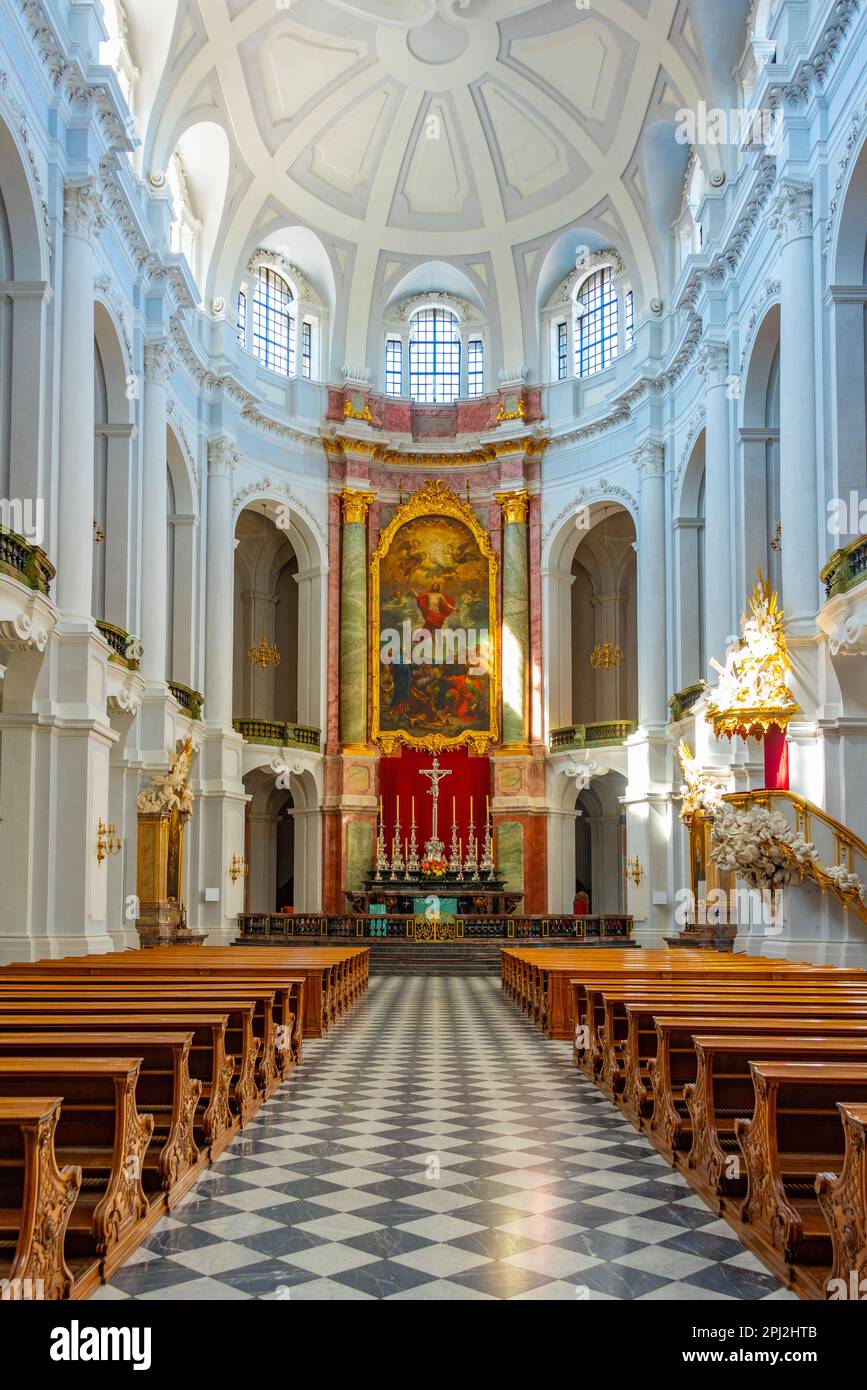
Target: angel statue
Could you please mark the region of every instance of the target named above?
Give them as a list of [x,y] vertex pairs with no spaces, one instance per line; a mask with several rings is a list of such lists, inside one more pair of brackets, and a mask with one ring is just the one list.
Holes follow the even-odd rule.
[[193,795],[189,783],[189,773],[194,750],[192,739],[188,738],[183,744],[169,770],[151,778],[152,786],[143,790],[138,796],[137,807],[140,814],[170,815],[176,810],[184,821],[192,815]]

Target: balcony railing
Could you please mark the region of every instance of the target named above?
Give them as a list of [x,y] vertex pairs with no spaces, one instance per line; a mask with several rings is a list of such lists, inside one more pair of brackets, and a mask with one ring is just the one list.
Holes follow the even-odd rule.
[[0,573],[5,574],[50,598],[50,586],[57,572],[42,549],[31,544],[18,534],[0,527]]
[[864,581],[867,576],[867,536],[861,535],[848,545],[834,552],[819,575],[825,586],[826,598],[829,600],[848,591]]
[[110,661],[124,665],[129,671],[138,671],[142,650],[139,639],[131,635],[119,627],[98,619],[96,623],[97,628],[110,647],[111,651]]
[[193,720],[201,720],[204,701],[204,697],[201,693],[176,682],[168,681],[170,691],[181,707]]
[[293,746],[319,751],[321,733],[319,729],[285,722],[240,717],[233,720],[233,726],[247,742],[277,746]]
[[570,939],[575,940],[629,940],[633,926],[633,917],[625,914],[598,916],[553,915],[549,916],[504,916],[500,915],[444,916],[435,924],[423,916],[392,915],[387,917],[352,914],[298,913],[250,913],[237,915],[242,938],[270,937],[283,939],[321,937],[411,940],[423,943],[492,938],[522,940]]
[[587,724],[580,724],[552,731],[550,739],[551,753],[621,743],[637,731],[636,721],[626,720],[614,720]]
[[668,702],[671,722],[676,723],[685,718],[692,710],[704,692],[704,683],[698,682],[674,694]]

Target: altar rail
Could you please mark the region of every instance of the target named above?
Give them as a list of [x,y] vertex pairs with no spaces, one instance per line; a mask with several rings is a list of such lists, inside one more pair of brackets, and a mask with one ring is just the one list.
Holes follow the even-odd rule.
[[404,915],[376,916],[357,914],[332,915],[303,913],[269,914],[241,913],[238,918],[241,937],[245,940],[260,937],[298,938],[313,937],[395,939],[426,942],[492,938],[509,938],[517,940],[573,939],[626,940],[632,935],[633,917],[624,914],[597,916],[552,915],[544,916],[512,916],[490,915],[444,916],[437,923],[422,916]]

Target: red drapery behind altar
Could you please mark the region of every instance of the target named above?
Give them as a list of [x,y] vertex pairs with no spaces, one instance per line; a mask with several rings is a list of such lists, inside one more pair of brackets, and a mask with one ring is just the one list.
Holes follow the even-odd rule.
[[[381,758],[380,779],[387,852],[390,858],[394,830],[396,799],[400,798],[401,841],[409,837],[412,799],[415,798],[416,829],[419,857],[431,833],[432,803],[429,779],[420,775],[419,769],[433,767],[432,754],[404,748],[399,755]],[[484,837],[486,799],[490,793],[490,765],[488,757],[470,757],[465,748],[439,754],[439,766],[451,773],[440,782],[438,833],[446,848],[446,857],[450,851],[453,798],[459,835],[466,855],[471,795],[473,799],[475,830],[481,856]]]

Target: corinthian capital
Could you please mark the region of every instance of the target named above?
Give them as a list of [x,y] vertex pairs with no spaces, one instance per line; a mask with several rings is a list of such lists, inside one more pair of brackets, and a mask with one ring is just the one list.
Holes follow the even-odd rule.
[[348,488],[344,488],[340,494],[343,512],[343,520],[345,524],[358,523],[364,524],[366,521],[368,509],[376,499],[376,493]]
[[771,208],[769,220],[769,225],[779,232],[784,243],[811,236],[813,224],[813,200],[812,185],[789,179],[781,180],[776,198]]
[[144,349],[144,378],[146,383],[158,385],[166,385],[173,363],[170,344],[166,338],[145,342]]
[[700,374],[704,379],[708,389],[727,385],[729,373],[729,359],[728,348],[726,344],[707,340],[702,343],[698,360],[698,369]]
[[208,446],[208,467],[209,475],[216,476],[229,476],[239,460],[239,454],[235,446],[225,436],[210,442]]
[[96,184],[93,178],[65,183],[64,188],[64,231],[70,234],[86,237],[98,234],[106,225],[106,219],[98,193]]
[[642,480],[650,478],[660,478],[664,476],[665,458],[664,445],[652,440],[645,440],[636,449],[633,454],[633,462]]
[[530,495],[526,488],[514,491],[494,493],[494,500],[500,505],[504,525],[523,525],[527,523]]

